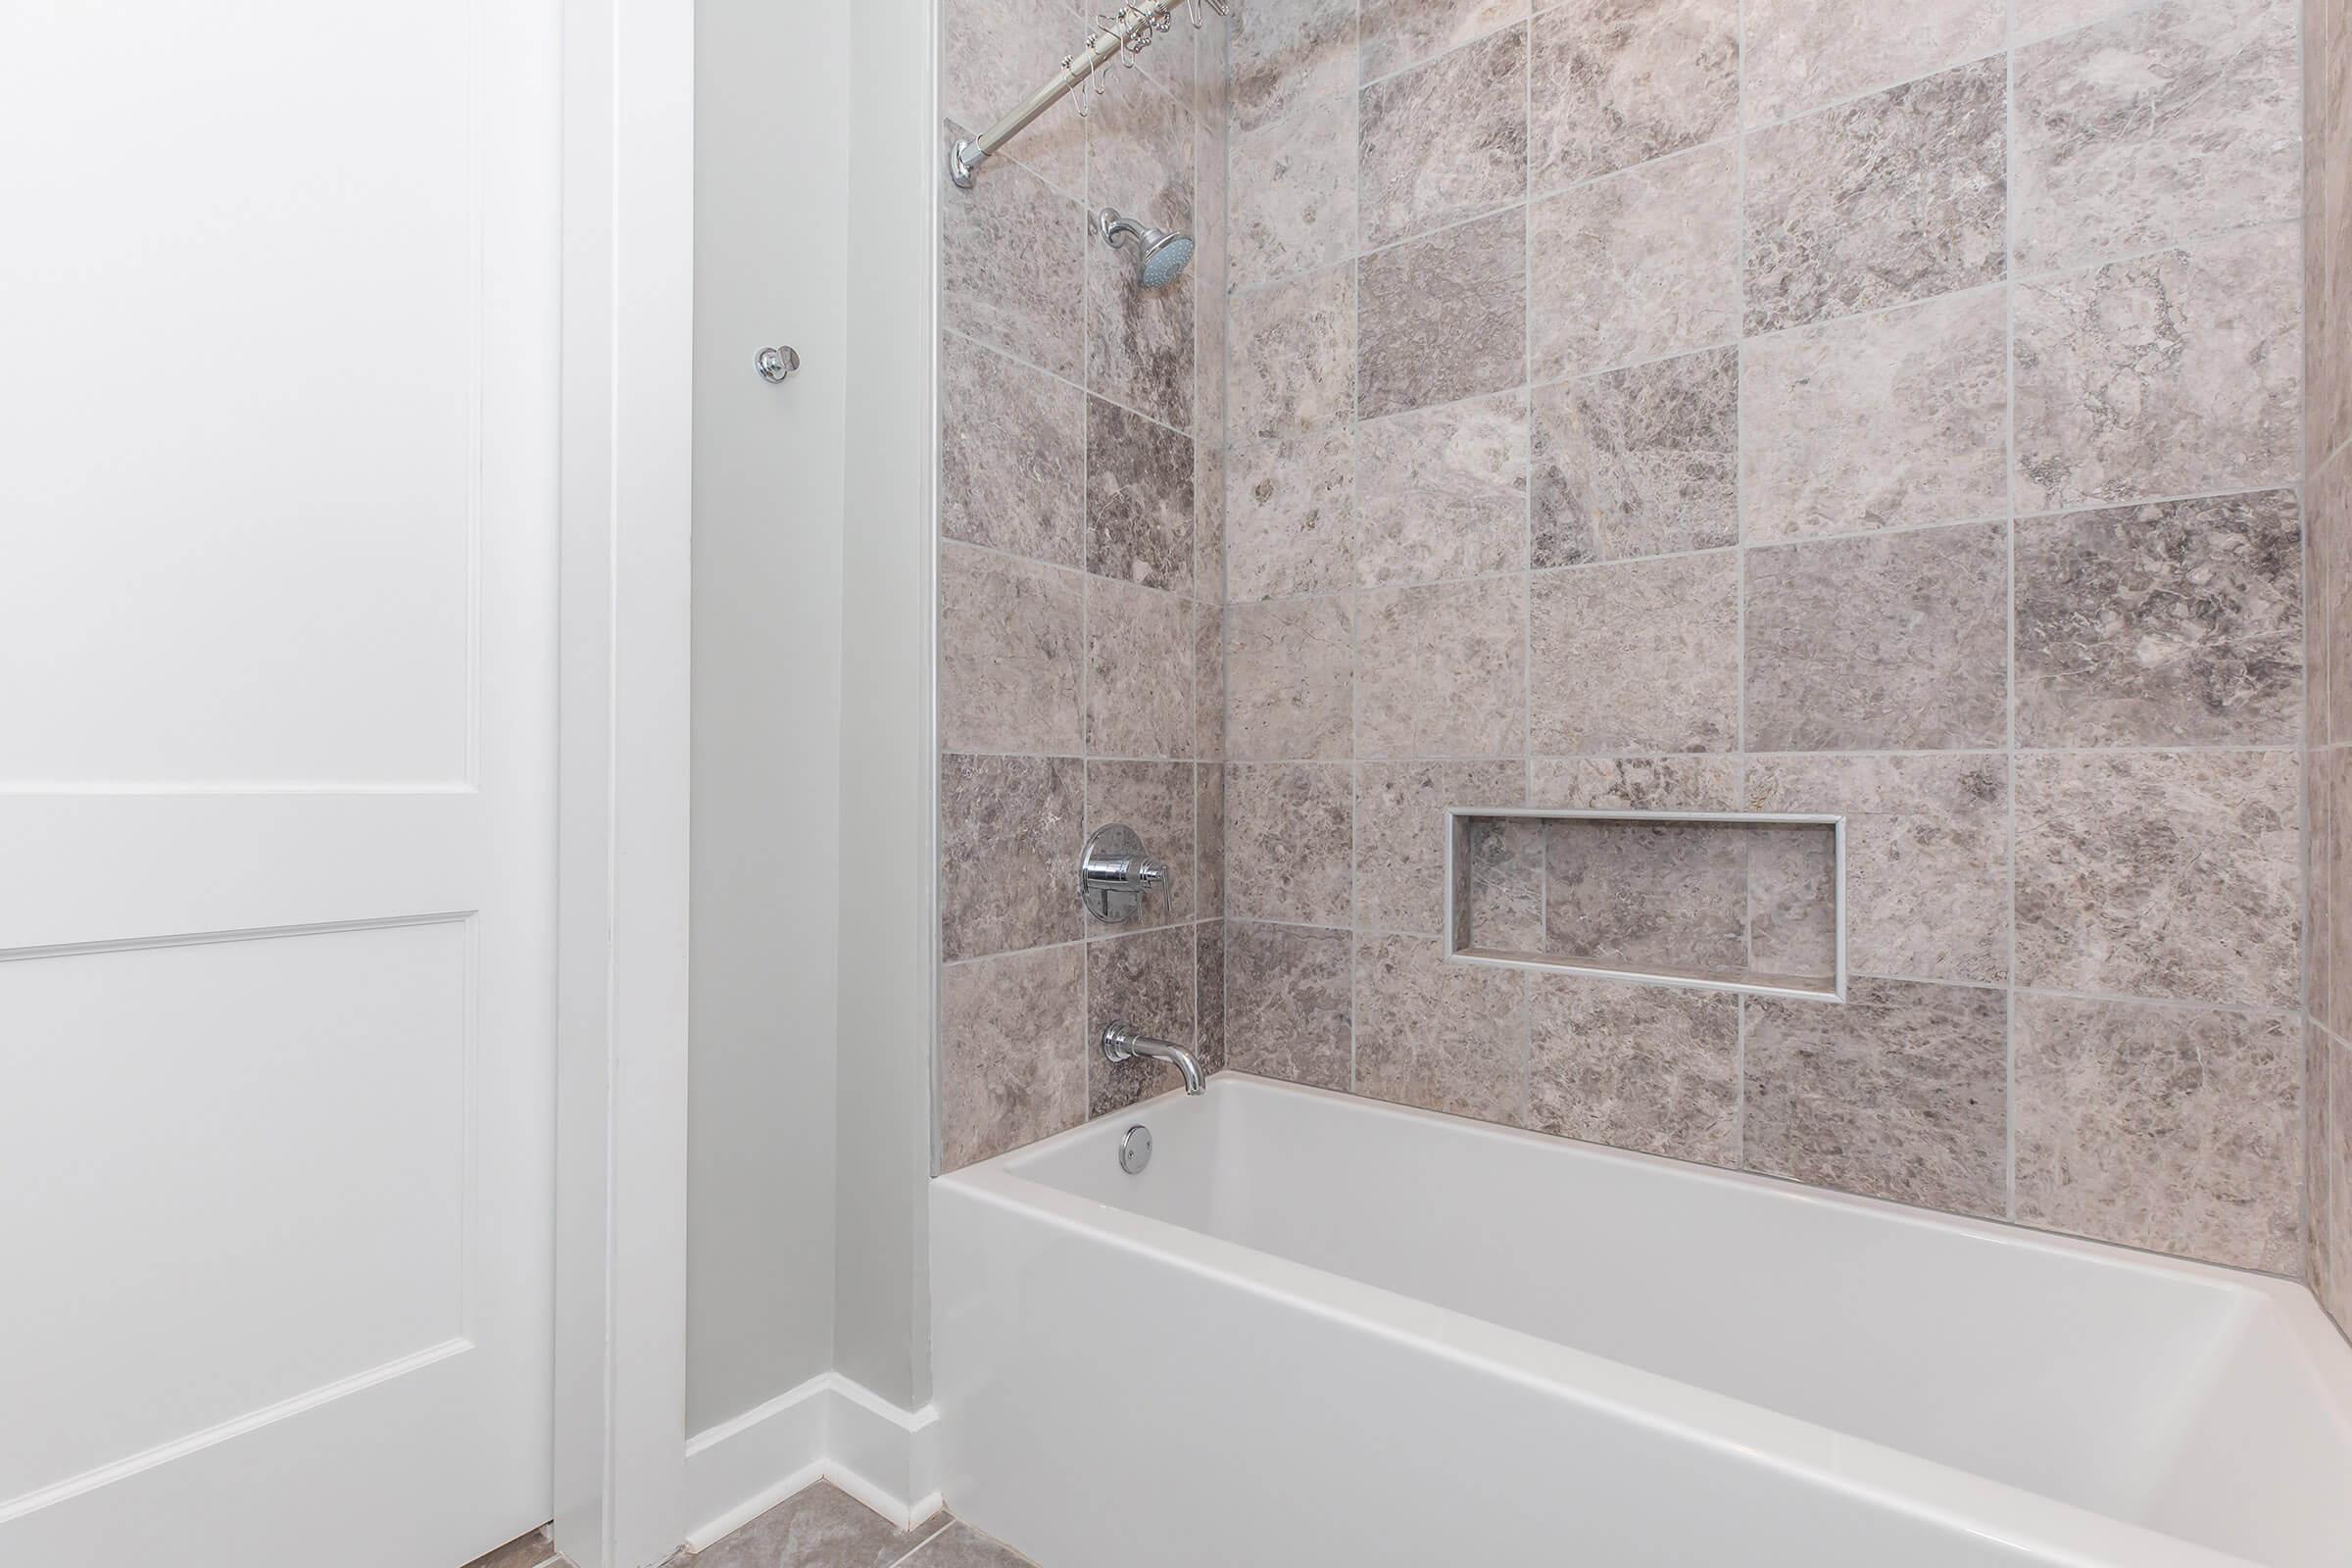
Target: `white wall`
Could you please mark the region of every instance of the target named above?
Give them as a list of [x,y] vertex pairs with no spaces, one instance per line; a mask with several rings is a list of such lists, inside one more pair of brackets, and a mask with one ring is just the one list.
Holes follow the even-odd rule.
[[[843,8],[754,0],[697,0],[693,846],[687,1432],[699,1432],[759,1405],[832,1365],[842,631],[848,66],[849,23]],[[788,341],[803,354],[805,370],[781,388],[762,381],[752,368],[759,347]]]

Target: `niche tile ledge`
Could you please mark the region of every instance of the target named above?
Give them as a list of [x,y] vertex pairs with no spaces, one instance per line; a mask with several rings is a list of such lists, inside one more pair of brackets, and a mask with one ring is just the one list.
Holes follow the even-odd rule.
[[1846,994],[1846,819],[1837,814],[1551,809],[1508,807],[1451,807],[1446,819],[1445,926],[1448,961],[1620,980],[1630,983],[1841,1003]]

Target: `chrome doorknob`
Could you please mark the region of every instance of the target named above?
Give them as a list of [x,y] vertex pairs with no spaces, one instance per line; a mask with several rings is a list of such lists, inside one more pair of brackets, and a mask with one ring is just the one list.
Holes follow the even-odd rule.
[[796,350],[789,346],[762,348],[757,358],[757,367],[760,375],[770,383],[780,384],[801,368],[801,359]]

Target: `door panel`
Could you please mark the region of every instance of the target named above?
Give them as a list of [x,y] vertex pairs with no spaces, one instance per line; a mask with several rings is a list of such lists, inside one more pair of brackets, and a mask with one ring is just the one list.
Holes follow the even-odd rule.
[[559,14],[553,0],[430,0],[374,8],[271,0],[204,8],[162,0],[19,0],[0,10],[1,365],[0,530],[0,1562],[261,1568],[334,1560],[389,1568],[451,1568],[549,1517]]

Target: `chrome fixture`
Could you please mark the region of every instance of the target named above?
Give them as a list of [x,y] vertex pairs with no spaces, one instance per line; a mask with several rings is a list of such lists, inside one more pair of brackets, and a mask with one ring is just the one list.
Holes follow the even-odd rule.
[[1133,237],[1138,243],[1142,286],[1154,289],[1173,282],[1180,276],[1194,256],[1196,245],[1191,234],[1161,230],[1121,215],[1107,206],[1099,213],[1094,223],[1104,242],[1115,250],[1123,239]]
[[1146,856],[1143,843],[1134,830],[1120,823],[1099,828],[1088,840],[1082,855],[1080,889],[1083,901],[1095,917],[1106,923],[1125,923],[1139,913],[1146,891],[1166,884],[1168,866]]
[[1204,1094],[1203,1081],[1196,1058],[1184,1049],[1171,1043],[1142,1035],[1125,1024],[1114,1022],[1103,1029],[1099,1042],[1101,1054],[1106,1062],[1117,1063],[1139,1056],[1168,1062],[1180,1071],[1188,1097]]
[[1140,1174],[1149,1164],[1152,1152],[1152,1137],[1148,1126],[1137,1124],[1127,1128],[1119,1146],[1118,1160],[1121,1170],[1130,1175]]
[[770,383],[781,384],[801,368],[801,359],[796,350],[789,346],[762,348],[757,357],[756,365],[760,374]]
[[[970,189],[977,167],[1067,95],[1083,86],[1097,72],[1121,55],[1141,55],[1160,34],[1172,29],[1172,13],[1185,0],[1138,0],[1098,21],[1080,50],[1062,60],[1058,70],[1035,92],[979,137],[958,141],[950,154],[950,174],[956,187]],[[1232,17],[1236,0],[1200,0],[1220,17]],[[1193,24],[1200,25],[1197,12]]]

